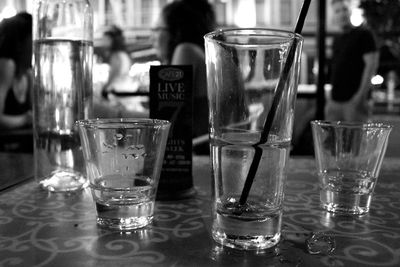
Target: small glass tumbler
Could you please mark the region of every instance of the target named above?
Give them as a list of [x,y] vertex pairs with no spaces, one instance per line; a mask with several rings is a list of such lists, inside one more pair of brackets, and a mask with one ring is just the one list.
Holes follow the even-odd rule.
[[330,212],[353,215],[359,215],[368,213],[373,193],[378,177],[386,149],[389,136],[393,126],[383,123],[365,123],[330,121],[311,121],[315,154],[320,187],[320,199],[322,208]]
[[169,121],[148,119],[104,119],[82,120],[78,121],[79,130],[88,177],[93,198],[96,204],[97,216],[97,223],[108,228],[120,230],[129,230],[143,227],[149,224],[153,218],[155,199],[163,159],[170,126]]

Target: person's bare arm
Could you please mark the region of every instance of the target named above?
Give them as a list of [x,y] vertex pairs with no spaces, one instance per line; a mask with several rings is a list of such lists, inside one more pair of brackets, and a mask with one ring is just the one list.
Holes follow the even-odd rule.
[[9,59],[0,59],[0,128],[9,129],[21,127],[28,124],[31,119],[31,114],[13,115],[8,115],[4,114],[6,98],[8,91],[12,86],[16,67],[13,61]]
[[206,78],[205,63],[204,53],[200,47],[194,44],[188,43],[182,43],[175,48],[173,55],[171,65],[192,65],[193,69],[193,75],[194,87],[199,91],[194,94],[198,96],[207,97],[207,88],[206,84],[207,84]]
[[198,48],[194,44],[186,43],[182,43],[176,47],[174,52],[173,55],[171,63],[173,65],[192,65],[193,67],[193,72],[196,73],[196,68],[198,63],[199,53]]
[[371,79],[376,72],[378,66],[379,56],[378,52],[371,52],[363,55],[364,64],[365,64],[358,92],[355,96],[359,101],[362,101],[366,99],[368,95],[368,91],[370,87],[371,81]]
[[109,75],[107,83],[103,86],[107,89],[116,89],[114,88],[109,88],[118,77],[127,75],[129,74],[130,64],[131,64],[130,59],[126,55],[121,52],[119,52],[114,54],[111,58],[109,63],[110,67]]

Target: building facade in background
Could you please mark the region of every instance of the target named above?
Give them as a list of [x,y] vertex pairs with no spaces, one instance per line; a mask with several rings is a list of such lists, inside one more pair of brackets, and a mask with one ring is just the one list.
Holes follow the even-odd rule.
[[[216,14],[218,25],[222,27],[262,27],[283,29],[290,30],[294,27],[303,0],[209,0],[214,6]],[[142,37],[150,34],[150,29],[158,16],[161,9],[164,5],[174,0],[90,0],[94,10],[95,38],[100,38],[105,29],[111,25],[117,25],[124,29],[133,40],[136,36]],[[29,12],[33,10],[34,0],[4,0],[0,2],[0,17],[3,11],[10,12],[16,12],[25,10]],[[312,1],[305,25],[304,32],[311,34],[316,33],[317,21],[317,1]],[[327,4],[328,8],[327,13],[327,18],[329,22],[331,15],[329,4]],[[327,23],[328,31],[330,30],[330,23]]]
[[[104,37],[103,33],[112,25],[117,25],[123,29],[132,58],[136,59],[145,58],[152,55],[150,38],[151,34],[151,29],[159,15],[163,6],[174,0],[90,0],[94,11],[94,38],[95,52],[101,52],[103,47]],[[215,10],[218,27],[258,27],[273,28],[287,30],[293,30],[295,24],[302,4],[304,0],[209,0],[213,5]],[[331,0],[319,0],[317,1],[312,1],[303,30],[305,37],[303,52],[302,69],[308,72],[302,72],[301,82],[311,83],[314,81],[308,77],[314,77],[316,47],[316,37],[318,22],[317,8],[318,1],[327,1],[327,33],[335,31],[329,22],[332,16],[329,2]],[[33,10],[34,0],[2,0],[0,3],[0,19],[25,10],[29,12]],[[330,45],[330,40],[328,37],[327,44],[328,50]],[[356,6],[358,0],[353,0]]]
[[[214,6],[216,14],[217,22],[220,27],[259,27],[276,28],[290,30],[294,27],[303,0],[209,0]],[[92,0],[95,17],[95,31],[97,36],[108,26],[114,24],[123,28],[131,39],[136,37],[140,38],[150,34],[150,29],[159,15],[160,10],[164,5],[174,0]],[[316,1],[313,1],[305,25],[304,31],[312,33],[316,31],[317,22],[316,5]]]

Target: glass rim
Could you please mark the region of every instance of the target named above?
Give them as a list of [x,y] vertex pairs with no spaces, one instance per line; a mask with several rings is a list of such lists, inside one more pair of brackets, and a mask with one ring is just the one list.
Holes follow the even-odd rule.
[[363,129],[392,129],[393,127],[392,125],[386,122],[370,121],[372,122],[360,122],[354,121],[350,122],[342,121],[338,121],[318,120],[313,120],[312,119],[311,124],[317,126],[328,126],[338,128],[343,128],[358,129],[356,128]]
[[204,35],[204,39],[207,41],[219,43],[227,43],[235,45],[250,45],[238,42],[228,42],[221,40],[215,39],[222,34],[227,34],[231,36],[254,36],[261,35],[265,37],[276,37],[281,38],[287,41],[290,41],[294,39],[299,39],[301,42],[304,39],[302,35],[286,30],[267,28],[259,28],[256,27],[252,28],[231,28],[219,29],[208,33]]
[[107,129],[128,128],[151,127],[168,127],[172,124],[167,120],[156,119],[144,118],[97,118],[93,119],[85,119],[76,121],[76,124],[83,127],[97,129]]

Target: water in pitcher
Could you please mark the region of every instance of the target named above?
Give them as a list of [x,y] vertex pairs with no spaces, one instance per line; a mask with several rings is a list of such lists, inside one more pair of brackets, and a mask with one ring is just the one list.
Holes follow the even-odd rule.
[[83,157],[80,145],[80,139],[75,124],[76,120],[90,117],[92,88],[92,63],[93,43],[88,41],[53,39],[39,40],[34,42],[35,63],[34,104],[33,108],[35,116],[34,126],[35,134],[35,177],[43,187],[51,191],[72,191],[85,187],[88,183],[84,173]]
[[244,205],[238,204],[241,194],[255,151],[253,146],[259,139],[260,133],[244,133],[225,134],[222,139],[213,139],[212,146],[213,159],[218,159],[219,162],[213,162],[213,170],[216,181],[215,194],[216,200],[212,232],[214,239],[218,242],[228,246],[245,249],[261,249],[274,246],[279,242],[282,216],[282,206],[283,186],[286,174],[286,167],[289,155],[290,142],[270,142],[260,146],[263,153],[248,199]]

